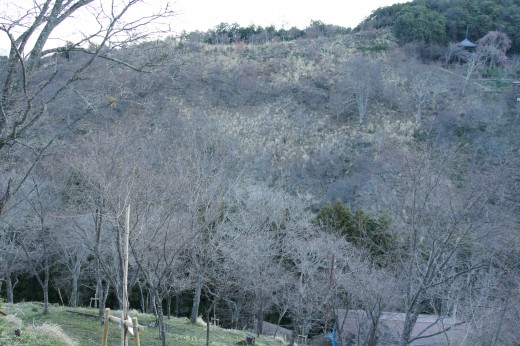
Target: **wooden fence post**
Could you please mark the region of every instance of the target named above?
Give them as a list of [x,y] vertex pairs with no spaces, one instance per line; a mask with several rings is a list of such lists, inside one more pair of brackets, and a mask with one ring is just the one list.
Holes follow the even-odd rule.
[[133,317],[135,318],[132,318],[133,323],[135,346],[140,346],[139,330],[138,326],[138,322],[137,317]]
[[107,308],[105,310],[104,327],[102,341],[102,346],[107,346],[108,332],[109,322],[110,310],[111,309]]

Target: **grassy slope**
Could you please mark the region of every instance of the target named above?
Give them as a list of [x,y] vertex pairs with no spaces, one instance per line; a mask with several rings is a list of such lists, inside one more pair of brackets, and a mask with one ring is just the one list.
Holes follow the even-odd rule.
[[[51,306],[49,315],[42,315],[42,305],[35,303],[21,303],[17,304],[5,304],[4,311],[10,315],[8,317],[0,316],[0,345],[28,345],[32,346],[67,345],[100,345],[103,328],[97,319],[66,312],[64,307]],[[167,321],[168,345],[198,346],[205,344],[206,326],[191,325],[187,318],[173,318]],[[215,346],[238,345],[244,340],[246,333],[241,331],[220,329],[212,327],[210,337],[210,344]],[[141,340],[141,345],[160,345],[157,328],[146,328],[144,332],[140,334]],[[120,333],[118,327],[115,323],[111,323],[109,333],[109,345],[120,345]],[[256,346],[281,346],[279,342],[271,338],[261,337],[256,342]],[[140,324],[147,326],[154,321],[153,316],[138,314]],[[82,307],[79,311],[96,314],[97,310]],[[16,337],[13,331],[19,327],[22,332],[22,337]],[[65,337],[56,336],[60,331],[57,325],[64,331]],[[134,344],[131,336],[128,344]],[[73,342],[66,340],[67,335]]]

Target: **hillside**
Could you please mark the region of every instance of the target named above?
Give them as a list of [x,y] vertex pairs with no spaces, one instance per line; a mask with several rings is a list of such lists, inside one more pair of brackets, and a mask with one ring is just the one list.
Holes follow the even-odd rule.
[[[467,133],[483,127],[489,128],[488,135],[502,127],[511,130],[512,101],[510,79],[515,75],[505,74],[499,79],[473,79],[469,82],[468,91],[462,94],[466,73],[465,66],[418,62],[418,48],[398,46],[391,31],[386,29],[336,37],[253,45],[209,45],[190,42],[174,43],[167,42],[133,48],[119,53],[140,60],[140,53],[153,50],[165,60],[150,74],[129,76],[128,71],[113,68],[107,75],[103,68],[91,75],[87,83],[94,93],[89,98],[89,104],[96,109],[93,120],[101,122],[108,117],[136,118],[164,132],[177,121],[200,121],[213,124],[214,130],[234,142],[240,152],[248,155],[248,165],[256,171],[256,178],[277,184],[290,191],[310,192],[323,201],[333,201],[337,198],[352,198],[353,189],[363,188],[357,176],[367,166],[375,165],[384,148],[397,147],[403,149],[412,145],[418,134],[435,132],[447,141],[457,140],[457,131]],[[356,94],[366,94],[364,119],[361,124]],[[71,103],[81,107],[82,101],[78,99]],[[338,185],[344,185],[345,193],[337,190]],[[110,107],[106,107],[108,99],[114,100]]]
[[[520,117],[512,82],[518,78],[518,58],[496,59],[497,50],[477,50],[472,59],[425,59],[424,50],[432,46],[417,42],[401,45],[389,27],[335,35],[257,43],[209,44],[187,38],[143,42],[102,49],[90,51],[70,47],[34,61],[25,84],[12,80],[3,92],[7,107],[0,153],[2,165],[0,215],[0,258],[6,301],[43,300],[53,320],[67,332],[69,323],[81,317],[57,317],[52,301],[85,306],[93,296],[108,307],[122,306],[123,233],[129,230],[129,287],[131,308],[156,315],[163,346],[175,339],[187,320],[167,320],[163,315],[173,307],[194,323],[198,315],[217,316],[223,328],[264,330],[264,321],[291,328],[293,336],[328,333],[345,309],[360,312],[346,330],[337,329],[338,336],[372,346],[383,340],[404,345],[425,341],[412,332],[421,314],[435,315],[441,321],[459,321],[468,345],[511,344],[518,339],[519,291],[512,289],[518,268],[519,144]],[[21,307],[26,320],[48,320],[41,307],[28,304]],[[400,319],[390,336],[380,324],[382,317],[398,313]],[[96,338],[91,328],[87,337],[70,325],[72,339]],[[444,338],[449,337],[449,326],[439,323]],[[199,329],[189,329],[201,344]],[[127,229],[126,210],[131,210]],[[244,336],[231,331],[231,338]]]

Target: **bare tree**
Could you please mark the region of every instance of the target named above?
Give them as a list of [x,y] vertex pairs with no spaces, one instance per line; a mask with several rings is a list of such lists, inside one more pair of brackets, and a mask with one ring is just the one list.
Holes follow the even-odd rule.
[[69,224],[57,226],[57,234],[56,236],[58,249],[57,250],[58,260],[68,272],[70,276],[70,284],[71,288],[69,306],[74,308],[78,307],[79,297],[79,285],[80,279],[85,272],[88,264],[88,257],[91,253],[80,238],[76,236],[78,233],[72,230],[73,226]]
[[507,58],[506,55],[507,50],[511,47],[512,42],[508,35],[504,33],[497,31],[489,31],[485,36],[478,40],[477,52],[483,59],[485,64],[490,67],[493,68],[505,62]]
[[463,96],[465,93],[468,82],[473,74],[481,67],[482,67],[485,61],[480,53],[481,52],[475,52],[470,55],[465,65],[464,80],[462,91]]
[[[173,14],[167,6],[154,12],[149,12],[142,7],[145,2],[141,0],[125,0],[111,1],[107,8],[101,1],[93,0],[38,0],[10,6],[0,17],[0,33],[10,41],[10,48],[7,65],[0,77],[0,155],[7,155],[5,148],[10,148],[9,154],[16,148],[25,150],[29,158],[26,166],[18,165],[20,171],[10,185],[0,196],[0,214],[7,199],[18,191],[42,156],[56,137],[56,131],[71,126],[81,118],[82,114],[74,114],[72,123],[67,124],[59,114],[50,114],[48,110],[61,94],[82,78],[98,58],[103,58],[137,70],[143,70],[142,66],[132,66],[126,62],[112,57],[111,53],[120,47],[141,41],[159,32],[161,27],[155,25],[159,20]],[[78,32],[71,42],[56,44],[59,29],[74,21],[78,14],[93,21],[90,31]],[[137,18],[128,17],[131,10],[140,7],[144,12]],[[74,52],[79,55],[69,60]],[[44,132],[44,128],[54,130]]]
[[199,127],[195,125],[186,125],[182,136],[175,143],[176,148],[171,161],[176,168],[175,175],[182,189],[178,191],[183,203],[177,214],[185,218],[184,224],[191,235],[189,246],[188,270],[194,285],[194,295],[190,319],[195,324],[198,315],[201,296],[207,279],[211,273],[211,257],[214,250],[210,245],[213,233],[217,231],[224,220],[229,195],[239,180],[241,171],[239,159],[234,155],[235,151],[233,144],[225,140],[217,127],[207,123],[205,127]]
[[[173,14],[167,6],[151,12],[143,7],[145,2],[140,0],[130,0],[112,1],[107,8],[101,1],[91,0],[69,0],[65,1],[41,0],[8,6],[0,17],[0,35],[4,35],[10,42],[10,50],[7,63],[0,76],[0,153],[2,169],[10,174],[2,174],[2,190],[0,194],[0,216],[5,211],[5,207],[12,196],[18,193],[34,169],[40,162],[46,149],[53,143],[59,133],[77,123],[86,112],[68,112],[66,117],[53,112],[53,105],[65,94],[74,95],[72,86],[89,73],[98,58],[138,71],[145,71],[149,68],[150,60],[136,67],[113,54],[121,47],[142,41],[162,31],[158,21]],[[88,17],[93,23],[89,32],[79,32],[66,44],[56,41],[60,29],[76,20],[78,13],[84,19]],[[130,15],[132,10],[139,7],[148,14],[132,19]],[[9,273],[8,286],[12,287]],[[81,100],[81,92],[76,95]],[[86,107],[87,113],[92,108]]]
[[[398,296],[398,285],[392,272],[375,266],[364,258],[365,256],[361,251],[351,248],[349,255],[337,256],[334,280],[334,298],[335,318],[338,333],[342,338],[349,333],[356,334],[356,338],[361,345],[376,346],[380,340],[380,322],[383,312],[391,311],[401,305]],[[349,313],[349,309],[354,309],[352,316],[359,310],[363,313],[355,315],[357,330],[348,330],[349,325],[345,323]],[[341,296],[347,298],[342,300]]]
[[2,264],[0,268],[2,276],[2,281],[5,281],[6,302],[10,303],[14,303],[14,292],[15,288],[18,283],[17,274],[23,270],[23,263],[21,260],[23,253],[20,244],[20,232],[10,219],[10,215],[7,211],[1,220],[0,233],[0,259]]
[[355,97],[355,102],[357,107],[359,124],[362,125],[364,122],[370,106],[373,101],[382,82],[381,70],[379,64],[362,57],[357,57],[347,62],[347,80],[349,81]]
[[310,330],[319,327],[325,326],[329,320],[333,320],[333,297],[334,291],[330,289],[331,285],[330,278],[331,259],[333,254],[345,253],[350,247],[345,240],[333,235],[319,232],[311,228],[301,228],[299,231],[295,230],[289,234],[284,250],[287,254],[288,260],[294,264],[293,271],[293,283],[290,302],[289,315],[292,321],[293,333],[291,344],[294,344],[297,335],[307,336]]
[[203,289],[208,304],[206,307],[204,313],[206,320],[206,346],[210,346],[210,325],[211,321],[210,314],[212,310],[215,310],[219,301],[224,300],[228,301],[234,296],[237,291],[241,289],[240,285],[243,273],[239,270],[240,266],[240,260],[236,257],[235,250],[241,246],[239,238],[233,230],[227,227],[226,222],[220,224],[209,234],[205,244],[208,248],[206,260],[211,264],[211,270],[207,272]]
[[425,110],[432,101],[433,87],[433,72],[424,66],[419,66],[410,62],[406,67],[408,71],[408,75],[409,89],[412,95],[412,101],[414,109],[414,118],[416,127],[420,127]]
[[36,279],[42,288],[44,301],[44,314],[49,313],[49,284],[51,267],[53,266],[53,259],[57,251],[52,216],[51,214],[55,211],[59,200],[56,195],[56,192],[48,181],[31,179],[34,185],[32,191],[28,193],[25,199],[27,207],[26,212],[26,217],[29,222],[23,226],[25,235],[21,241],[21,245],[27,261],[27,271],[31,273]]
[[[274,304],[279,292],[283,291],[285,286],[289,284],[287,277],[291,275],[284,266],[285,257],[279,237],[283,227],[291,230],[293,226],[287,216],[287,212],[295,208],[298,201],[279,191],[275,191],[263,185],[254,185],[236,189],[235,199],[233,203],[233,212],[228,215],[229,238],[234,240],[234,245],[227,254],[238,266],[237,270],[241,279],[240,289],[249,299],[249,304],[252,308],[251,315],[256,316],[256,328],[257,336],[263,333],[263,326],[264,318]],[[286,311],[281,311],[281,320]],[[279,299],[278,304],[284,304]]]
[[445,52],[444,57],[444,64],[447,65],[454,60],[455,60],[459,59],[462,52],[466,53],[461,46],[456,43],[450,42]]
[[166,345],[166,335],[163,311],[163,301],[173,292],[180,292],[188,288],[188,282],[184,275],[185,269],[184,258],[191,234],[185,231],[184,219],[175,212],[180,208],[176,203],[181,203],[182,199],[172,198],[178,192],[170,186],[176,181],[174,177],[167,174],[167,170],[160,168],[155,176],[148,175],[143,195],[139,198],[143,207],[142,215],[138,224],[134,229],[134,236],[131,246],[133,257],[140,270],[140,274],[144,279],[154,305],[159,333],[163,345]]
[[[435,306],[440,303],[447,292],[454,292],[454,287],[464,287],[466,293],[475,287],[470,283],[478,279],[478,270],[485,265],[492,253],[490,249],[484,250],[485,244],[491,244],[494,236],[499,238],[498,226],[500,211],[496,203],[490,203],[501,182],[499,173],[489,166],[483,171],[481,166],[461,167],[460,162],[461,156],[457,150],[428,147],[428,152],[401,154],[391,164],[385,165],[385,186],[379,195],[380,199],[392,214],[398,237],[402,238],[403,246],[395,269],[399,279],[403,284],[403,307],[405,314],[404,328],[401,336],[400,345],[407,345],[415,340],[428,337],[428,333],[413,336],[412,331],[419,315],[428,306]],[[443,308],[439,306],[432,309],[439,312],[439,318],[449,317],[453,310],[453,306]],[[471,261],[467,260],[468,253],[479,254]]]
[[[146,160],[146,133],[140,132],[135,123],[129,121],[114,124],[82,138],[75,146],[70,148],[66,155],[67,163],[69,169],[65,171],[67,183],[63,193],[68,201],[67,215],[72,221],[79,236],[95,259],[96,267],[96,292],[102,306],[108,291],[108,284],[114,288],[120,305],[124,304],[122,298],[123,235],[124,225],[123,211],[127,205],[133,205],[132,220],[139,220],[143,215],[146,204],[141,198],[146,187],[145,181],[147,177],[142,171],[147,169],[153,162]],[[137,279],[138,268],[131,257],[128,283],[130,287]],[[132,221],[130,236],[130,242],[133,243],[137,234],[134,230],[137,225],[136,221]]]

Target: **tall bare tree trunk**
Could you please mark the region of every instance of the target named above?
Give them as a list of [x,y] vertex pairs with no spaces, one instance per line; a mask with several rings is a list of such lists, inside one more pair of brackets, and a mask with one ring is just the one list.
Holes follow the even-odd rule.
[[48,265],[46,265],[44,281],[43,286],[44,306],[43,314],[48,314],[49,312],[49,270]]
[[171,295],[168,295],[167,300],[167,318],[170,319],[171,317],[171,303],[172,299]]
[[164,319],[163,309],[162,304],[162,300],[159,298],[155,289],[151,288],[150,292],[152,295],[152,301],[154,302],[155,306],[157,325],[159,329],[159,333],[162,344],[162,346],[166,346],[166,337]]
[[78,282],[79,278],[78,275],[74,274],[72,276],[72,288],[70,301],[70,305],[72,308],[76,308],[78,304]]
[[259,337],[263,332],[263,326],[264,314],[263,303],[258,310],[257,315],[257,337]]
[[177,293],[175,296],[175,308],[174,315],[175,317],[179,317],[179,311],[180,307],[179,309],[180,301],[180,295]]
[[193,303],[190,318],[191,323],[195,324],[197,320],[199,309],[200,302],[203,283],[202,277],[199,275],[197,278],[197,280],[194,293]]
[[408,346],[410,342],[411,335],[414,327],[417,321],[420,311],[420,303],[422,300],[423,295],[421,291],[416,298],[414,302],[406,313],[403,329],[403,331],[399,345],[400,346]]
[[9,273],[9,272],[5,274],[6,288],[6,299],[7,303],[13,303],[14,299],[14,286],[12,282],[11,273]]

